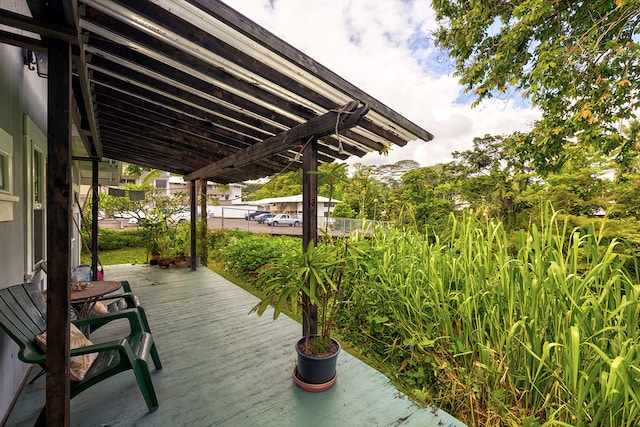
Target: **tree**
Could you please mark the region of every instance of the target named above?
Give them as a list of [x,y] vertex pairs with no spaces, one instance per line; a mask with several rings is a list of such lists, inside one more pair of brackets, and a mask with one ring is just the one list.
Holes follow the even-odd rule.
[[473,138],[473,149],[461,152],[453,152],[454,160],[449,167],[456,176],[456,189],[460,198],[466,202],[470,203],[471,207],[483,213],[490,218],[496,218],[503,221],[507,227],[514,226],[519,212],[529,206],[523,203],[521,196],[533,179],[530,168],[514,152],[512,139],[499,136],[486,135],[481,138]]
[[551,202],[555,209],[562,210],[568,214],[584,216],[592,216],[597,212],[606,207],[603,196],[606,188],[606,182],[598,176],[598,171],[592,168],[584,167],[574,167],[567,164],[563,167],[561,172],[550,174],[547,178],[547,184],[544,191],[546,195],[545,200]]
[[447,175],[441,166],[432,166],[411,170],[402,176],[401,194],[402,206],[396,206],[397,210],[396,214],[399,223],[407,223],[412,219],[419,230],[428,230],[437,233],[443,230],[453,209],[453,198],[450,192],[452,187],[447,184]]
[[636,219],[640,219],[640,173],[626,173],[619,176],[614,186],[613,197],[613,202],[609,210],[610,217],[615,218],[635,217]]
[[[157,251],[161,240],[168,244],[167,240],[170,236],[167,232],[169,225],[173,225],[171,219],[175,215],[185,210],[188,206],[187,194],[179,192],[172,197],[165,195],[164,190],[148,185],[142,186],[126,183],[124,187],[124,197],[117,197],[105,194],[100,197],[99,204],[100,209],[120,217],[135,217],[139,225],[147,232],[148,252]],[[146,192],[143,200],[131,199],[128,193],[133,190]]]
[[543,118],[536,124],[533,133],[519,135],[518,148],[533,159],[540,171],[547,171],[562,164],[564,160],[563,146],[576,138],[581,143],[601,147],[606,155],[617,150],[618,160],[622,161],[630,155],[630,146],[625,144],[616,129],[618,122],[631,118],[640,105],[640,48],[638,41],[640,22],[640,3],[636,0],[606,0],[591,2],[577,2],[554,0],[487,0],[483,1],[431,0],[439,26],[435,34],[436,44],[446,49],[455,61],[456,70],[467,91],[475,94],[476,102],[509,92],[519,92],[543,111]]
[[620,167],[620,175],[630,173],[636,173],[640,172],[640,120],[631,120],[628,124],[621,127],[621,133],[624,139],[623,143],[628,147],[619,151],[624,152],[628,152],[630,155],[618,162]]
[[333,213],[333,217],[338,218],[355,218],[357,212],[353,210],[350,204],[343,202],[339,203],[338,203],[334,209]]
[[622,127],[621,132],[625,139],[625,143],[630,146],[630,150],[636,154],[633,158],[629,157],[627,162],[621,163],[617,175],[616,173],[611,206],[608,213],[614,218],[631,217],[640,218],[640,121],[634,120],[627,125]]
[[371,172],[372,176],[383,184],[386,188],[392,188],[397,187],[401,184],[402,176],[411,170],[419,168],[420,164],[414,160],[402,160],[395,163],[373,166]]
[[301,194],[302,192],[302,170],[299,169],[294,171],[283,173],[269,178],[268,182],[267,182],[247,196],[247,200],[258,200],[267,198],[287,196]]
[[384,189],[382,183],[372,176],[372,167],[358,163],[354,165],[355,169],[354,173],[347,185],[343,194],[342,201],[349,204],[354,211],[358,212],[356,217],[363,219],[378,219],[380,212],[386,210],[386,206],[388,202],[388,196],[389,192]]

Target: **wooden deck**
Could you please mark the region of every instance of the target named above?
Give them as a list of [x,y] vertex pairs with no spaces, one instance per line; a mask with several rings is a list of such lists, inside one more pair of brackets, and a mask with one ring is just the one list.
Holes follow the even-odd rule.
[[[164,269],[142,265],[106,266],[104,275],[107,280],[128,280],[145,308],[164,367],[161,371],[153,371],[152,376],[160,404],[159,409],[149,414],[132,372],[128,371],[117,375],[82,393],[71,401],[71,426],[240,426],[464,426],[459,421],[439,409],[419,407],[395,388],[383,375],[344,351],[339,356],[337,381],[333,388],[323,393],[307,393],[296,387],[291,376],[295,361],[294,342],[301,332],[300,324],[284,316],[273,322],[268,311],[262,318],[248,312],[258,299],[202,266],[195,273],[186,268]],[[32,426],[44,402],[45,381],[43,376],[23,390],[8,420],[7,426]],[[97,342],[119,332],[124,324],[96,331],[92,339]]]

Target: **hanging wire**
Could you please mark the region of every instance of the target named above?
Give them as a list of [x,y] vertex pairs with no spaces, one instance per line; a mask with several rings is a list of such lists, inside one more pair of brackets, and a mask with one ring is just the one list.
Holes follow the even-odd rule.
[[338,141],[338,153],[340,154],[344,154],[344,150],[343,145],[338,129],[339,124],[341,115],[342,114],[344,113],[344,106],[342,106],[338,112],[336,120],[335,129],[335,135]]
[[338,128],[339,127],[340,119],[342,114],[354,114],[354,112],[349,111],[345,111],[346,104],[337,109],[329,110],[336,113],[337,111],[337,115],[334,133],[338,141],[338,150],[339,154],[344,154],[344,149],[342,140],[341,140]]

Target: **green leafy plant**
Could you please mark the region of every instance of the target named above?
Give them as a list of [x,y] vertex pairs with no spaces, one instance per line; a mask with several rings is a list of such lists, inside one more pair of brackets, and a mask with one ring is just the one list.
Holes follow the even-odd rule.
[[279,259],[275,259],[271,264],[265,266],[260,272],[258,281],[264,286],[264,299],[251,309],[261,316],[272,303],[275,310],[273,316],[275,320],[284,309],[290,309],[295,316],[303,305],[303,297],[308,298],[309,304],[304,304],[306,319],[310,319],[312,310],[317,309],[318,319],[321,331],[317,337],[312,336],[311,322],[306,322],[304,334],[305,340],[303,352],[310,354],[326,353],[330,347],[331,331],[335,323],[337,313],[343,303],[345,273],[353,266],[362,254],[358,247],[358,237],[354,234],[349,237],[344,237],[333,240],[326,239],[315,247],[312,241],[306,249],[298,247]]
[[[118,230],[114,230],[106,228],[98,228],[98,248],[100,251],[109,250],[114,250],[124,248],[131,248],[144,247],[147,239],[146,232],[140,229]],[[85,242],[91,242],[90,233],[83,230],[83,238]]]
[[176,255],[185,255],[190,252],[190,245],[191,227],[189,222],[185,222],[180,224],[176,225],[175,230],[173,242],[173,249]]
[[162,231],[156,234],[155,239],[155,244],[157,246],[162,258],[174,258],[175,254],[174,245],[172,234],[169,229],[165,227]]
[[269,264],[272,260],[286,257],[292,250],[301,243],[299,239],[286,236],[279,236],[259,235],[244,231],[239,231],[235,230],[217,235],[213,232],[213,236],[217,236],[212,244],[212,254],[213,258],[221,261],[226,269],[243,275],[254,276],[264,265]]
[[350,282],[345,298],[349,303],[340,313],[341,329],[366,352],[375,353],[390,377],[397,381],[417,400],[442,408],[470,425],[521,425],[523,418],[528,420],[527,425],[632,426],[640,419],[639,345],[640,285],[624,266],[616,240],[603,244],[604,230],[591,225],[582,229],[571,227],[549,208],[528,231],[518,232],[514,246],[500,221],[479,221],[473,212],[466,211],[461,219],[451,218],[449,232],[441,237],[400,231],[372,235],[367,257],[361,259],[360,280]]

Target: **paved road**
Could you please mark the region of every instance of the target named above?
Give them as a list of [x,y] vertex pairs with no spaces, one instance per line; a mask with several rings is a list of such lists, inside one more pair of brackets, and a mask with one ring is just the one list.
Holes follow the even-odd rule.
[[[226,218],[208,218],[208,225],[210,229],[237,229],[249,231],[257,233],[276,234],[280,234],[298,236],[302,236],[302,227],[291,227],[287,226],[271,227],[264,224],[260,224],[255,221],[248,221],[244,219]],[[138,228],[137,224],[131,224],[126,220],[105,219],[99,222],[99,227],[114,229],[127,229]]]
[[274,227],[259,223],[255,221],[249,221],[242,219],[218,218],[210,218],[208,221],[208,225],[210,229],[218,229],[222,228],[227,229],[237,229],[249,231],[257,233],[280,234],[298,236],[302,236],[302,227],[298,227],[282,226]]
[[[230,218],[208,218],[208,225],[210,229],[238,229],[258,233],[279,235],[302,236],[303,227],[297,227],[283,226],[273,227],[253,221],[248,221],[244,219]],[[99,227],[114,229],[127,229],[138,228],[137,224],[130,223],[126,220],[107,219],[99,222]],[[354,229],[337,224],[335,229],[332,229],[333,236],[347,235]],[[356,228],[360,222],[359,220],[347,220],[345,221],[354,221]],[[319,219],[319,226],[325,225]]]

